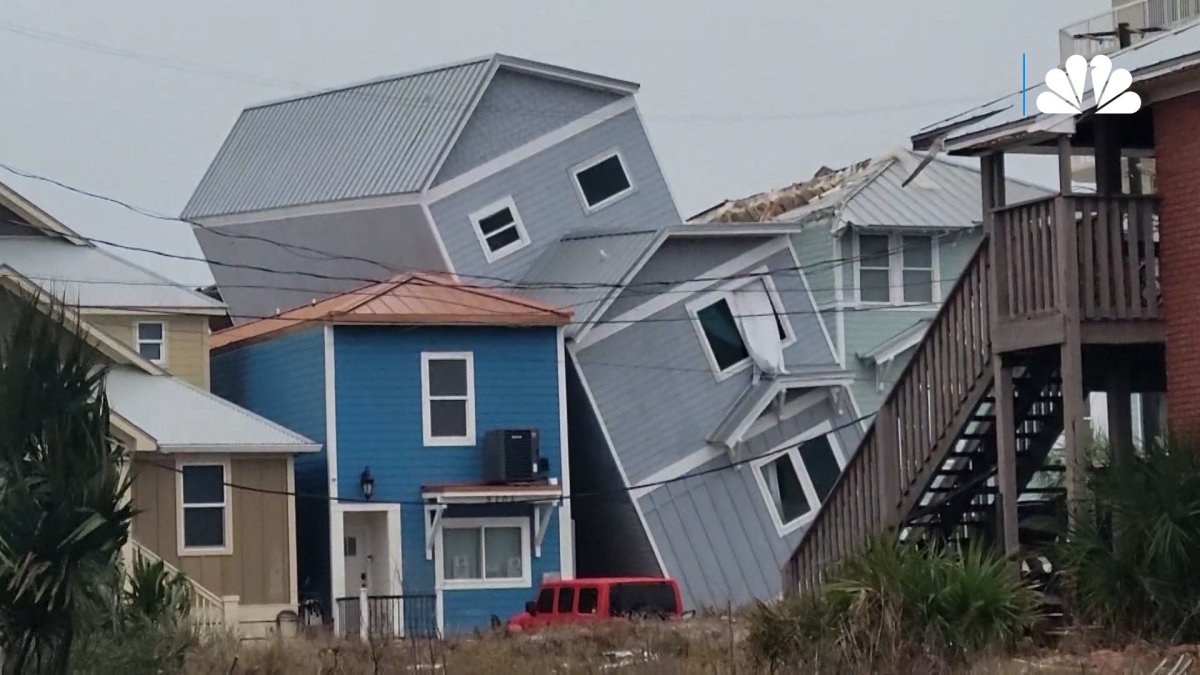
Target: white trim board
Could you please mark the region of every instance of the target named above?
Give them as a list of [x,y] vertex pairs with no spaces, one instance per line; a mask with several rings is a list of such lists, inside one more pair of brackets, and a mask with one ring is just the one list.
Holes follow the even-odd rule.
[[286,463],[286,489],[288,493],[286,500],[289,548],[288,553],[289,558],[290,600],[293,609],[298,608],[299,600],[298,557],[296,515],[296,495],[294,461],[294,456],[288,455]]
[[344,213],[363,210],[370,210],[401,206],[419,205],[423,201],[419,192],[353,198],[241,212],[227,215],[199,218],[191,222],[196,226],[203,228],[218,228],[233,225],[268,222],[303,217]]
[[[331,602],[336,602],[336,598],[345,596],[345,564],[342,546],[344,539],[344,528],[338,496],[336,386],[334,326],[326,325],[323,332],[324,343],[323,350],[324,355],[326,450],[327,485],[329,530],[330,589]],[[335,634],[340,634],[341,626],[336,610],[334,614]]]
[[572,122],[562,126],[442,183],[429,188],[423,195],[424,202],[432,204],[540,153],[545,150],[584,132],[634,108],[635,104],[633,96],[626,96]]
[[[568,421],[566,380],[565,327],[559,326],[556,333],[556,344],[560,457],[560,482],[563,494],[571,495],[569,434]],[[560,576],[564,579],[573,579],[575,575],[575,555],[572,499],[563,499],[559,511]]]
[[[765,258],[787,248],[787,235],[781,235],[698,275],[699,279],[686,281],[667,290],[647,301],[593,328],[575,344],[578,351],[610,337],[636,323],[687,299],[691,295],[704,291],[721,283],[724,278],[744,270]],[[632,270],[629,279],[636,275],[637,270]]]
[[[628,474],[624,467],[595,398],[579,365],[575,353],[576,347],[572,344],[569,350],[573,368],[585,393],[591,412],[595,417],[614,462],[626,488],[631,485]],[[630,500],[653,552],[662,574],[669,574],[659,547],[650,529],[643,509],[639,500],[631,494]]]

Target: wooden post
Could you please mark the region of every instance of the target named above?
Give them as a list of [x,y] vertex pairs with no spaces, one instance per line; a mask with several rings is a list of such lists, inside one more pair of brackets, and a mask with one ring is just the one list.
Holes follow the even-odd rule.
[[1128,363],[1120,359],[1114,359],[1107,376],[1106,396],[1107,402],[1109,446],[1111,453],[1112,465],[1117,468],[1124,465],[1132,458],[1133,446],[1132,413],[1130,393],[1130,375]]
[[899,469],[896,410],[892,402],[888,401],[881,406],[875,415],[875,443],[879,453],[878,472],[880,522],[884,530],[898,526],[900,518],[898,511],[900,498],[899,493]]
[[[1060,244],[1058,251],[1058,286],[1061,291],[1058,295],[1063,318],[1064,340],[1061,346],[1061,370],[1063,397],[1066,474],[1066,486],[1070,524],[1074,523],[1077,506],[1083,496],[1085,473],[1085,455],[1083,446],[1089,436],[1085,418],[1086,412],[1083,382],[1083,360],[1080,317],[1078,242],[1078,232],[1075,221],[1075,209],[1068,197],[1060,196],[1056,199],[1056,226]],[[1068,140],[1064,136],[1059,139],[1060,159],[1069,149]],[[1062,176],[1063,180],[1069,181],[1069,176]]]
[[997,450],[997,480],[1000,498],[1000,529],[1005,555],[1015,554],[1019,546],[1017,506],[1018,502],[1016,452],[1016,430],[1014,410],[1014,392],[1012,368],[1006,357],[997,354],[993,359],[994,382],[996,413],[995,417]]

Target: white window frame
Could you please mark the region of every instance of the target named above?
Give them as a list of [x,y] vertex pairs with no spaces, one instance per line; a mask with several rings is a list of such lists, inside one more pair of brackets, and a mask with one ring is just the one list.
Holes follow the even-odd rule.
[[[931,297],[929,302],[937,303],[940,297],[939,289],[936,283],[937,276],[936,251],[938,247],[936,238],[931,235],[921,234],[913,234],[905,235],[901,233],[899,237],[898,256],[899,265],[897,290],[899,296],[897,300],[902,304],[926,304],[922,301],[908,301],[904,298],[906,287],[904,272],[910,270],[930,273],[930,289]],[[907,267],[904,258],[904,241],[905,237],[910,238],[922,237],[929,240],[930,250],[930,267]]]
[[[443,590],[528,588],[532,586],[532,562],[530,532],[530,519],[525,517],[463,518],[442,518],[435,557],[436,585]],[[522,567],[522,576],[518,578],[488,579],[446,579],[444,569],[445,532],[450,529],[478,529],[480,533],[480,568],[482,574],[486,568],[486,549],[483,530],[487,528],[516,528],[520,528]]]
[[[637,187],[622,153],[618,148],[611,148],[571,167],[570,172],[573,184],[585,213],[590,215],[623,199],[636,192]],[[589,205],[579,180],[579,174],[609,159],[616,156],[626,177],[629,187],[593,205]]]
[[[421,381],[422,427],[424,445],[428,447],[474,446],[476,442],[474,373],[472,352],[421,352]],[[439,436],[432,436],[431,400],[461,400],[461,397],[440,396],[432,399],[430,392],[429,362],[435,360],[462,360],[466,362],[467,391],[466,396],[466,435],[454,437]]]
[[[818,436],[827,436],[829,444],[841,471],[846,469],[846,456],[836,436],[832,432],[832,423],[824,421],[802,433],[776,446],[759,458],[751,462],[753,474],[768,512],[779,536],[784,537],[811,522],[822,507],[809,473],[800,455],[799,445]],[[784,457],[790,460],[811,508],[806,514],[789,523],[783,523],[781,514],[777,510],[765,480],[762,475],[762,467]]]
[[[863,306],[911,308],[936,310],[942,299],[939,237],[937,233],[926,231],[917,231],[907,232],[894,230],[889,231],[871,230],[853,232],[853,281],[854,287],[853,298],[856,306]],[[903,238],[907,237],[927,237],[930,241],[932,262],[932,302],[904,302],[903,259]],[[862,300],[861,285],[861,249],[859,238],[863,236],[888,236],[889,266],[889,302],[874,302]]]
[[[234,538],[232,510],[233,506],[232,491],[230,484],[232,482],[231,461],[228,457],[222,458],[194,458],[188,459],[178,458],[175,465],[176,471],[176,506],[177,553],[180,557],[191,556],[205,556],[232,555]],[[222,507],[224,516],[223,531],[224,545],[219,547],[206,546],[202,547],[190,547],[186,545],[184,513],[187,507],[203,508]],[[223,503],[209,503],[184,505],[184,478],[183,469],[188,466],[222,466]]]
[[[133,332],[134,348],[141,357],[141,346],[144,344],[160,344],[160,359],[146,359],[156,364],[164,366],[168,363],[167,340],[167,334],[168,330],[166,321],[156,320],[154,321],[136,321],[133,328]],[[141,338],[140,329],[141,325],[157,325],[161,326],[161,340],[145,340]]]
[[[484,256],[488,263],[492,263],[510,255],[528,246],[531,242],[524,224],[513,199],[510,195],[474,212],[469,216],[476,236],[481,246]],[[495,231],[491,236],[514,227],[519,235],[517,240],[494,251],[490,249],[487,239],[489,235],[484,235],[480,224],[482,220],[495,214],[507,208],[513,217],[513,224]]]
[[[726,284],[717,290],[705,294],[689,302],[685,306],[701,345],[702,350],[718,382],[722,381],[751,366],[753,359],[749,356],[722,371],[712,350],[698,315],[700,311],[723,299],[728,303],[731,310],[735,308],[733,298],[742,288],[761,281],[764,285],[771,303],[778,313],[786,338],[781,342],[784,349],[797,342],[796,334],[788,316],[786,308],[767,267],[761,267],[746,273],[749,280],[744,278]],[[744,344],[748,342],[742,325],[735,313],[734,319]]]

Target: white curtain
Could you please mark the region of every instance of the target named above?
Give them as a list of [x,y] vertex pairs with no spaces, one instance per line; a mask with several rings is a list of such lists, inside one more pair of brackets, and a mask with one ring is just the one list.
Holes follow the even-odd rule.
[[785,373],[783,350],[774,307],[762,281],[756,280],[755,282],[733,292],[734,305],[733,310],[743,329],[747,343],[747,350],[757,368],[770,377]]

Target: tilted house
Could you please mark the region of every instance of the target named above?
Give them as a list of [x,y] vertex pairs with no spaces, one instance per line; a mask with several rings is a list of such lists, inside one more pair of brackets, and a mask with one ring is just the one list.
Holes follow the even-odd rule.
[[[4,172],[0,192],[0,300],[34,302],[46,308],[56,299],[65,303],[68,315],[110,368],[106,381],[114,437],[134,452],[132,499],[135,510],[130,554],[161,560],[186,574],[194,591],[194,618],[205,625],[221,624],[247,636],[273,632],[280,612],[297,611],[296,544],[291,472],[293,456],[318,450],[315,443],[208,392],[208,319],[225,311],[221,304],[94,246],[67,224],[84,220],[97,210],[117,207]],[[146,225],[130,214],[130,224]]]
[[248,108],[243,112],[183,213],[204,226],[196,232],[235,322],[242,323],[399,273],[434,271],[456,275],[460,282],[513,290],[575,313],[565,335],[570,470],[563,475],[563,519],[576,525],[563,531],[563,547],[577,551],[576,571],[562,567],[561,574],[668,573],[683,581],[689,604],[723,605],[778,594],[778,568],[856,443],[858,413],[845,388],[851,376],[840,368],[791,244],[795,226],[683,226],[636,109],[636,84],[502,55],[493,56]]
[[561,327],[571,315],[510,294],[461,284],[443,275],[408,274],[213,334],[215,391],[281,423],[301,429],[323,442],[324,450],[296,464],[296,484],[304,496],[299,513],[300,572],[306,591],[333,603],[340,632],[358,635],[360,588],[365,590],[370,635],[462,633],[489,628],[493,617],[504,619],[531,598],[542,575],[572,573],[569,512],[563,502],[566,409]]
[[[794,237],[794,243],[834,342],[839,361],[854,374],[853,395],[864,413],[873,413],[905,367],[939,307],[982,238],[982,218],[978,170],[937,157],[913,177],[924,156],[904,148],[836,170],[823,169],[809,181],[727,202],[694,216],[691,222],[730,222],[753,221],[793,223],[801,230]],[[1007,188],[1015,201],[1047,195],[1048,191],[1009,178]]]

